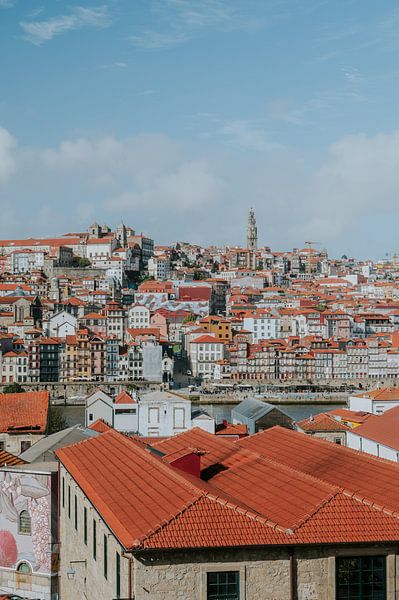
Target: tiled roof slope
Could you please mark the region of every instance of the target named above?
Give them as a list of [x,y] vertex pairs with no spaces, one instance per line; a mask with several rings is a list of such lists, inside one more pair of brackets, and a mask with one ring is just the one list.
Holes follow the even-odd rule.
[[393,511],[399,511],[399,466],[392,462],[369,455],[307,435],[277,426],[249,437],[238,440],[234,443],[241,447],[284,464],[292,468],[322,480],[327,483],[348,490],[359,498],[365,498],[371,504],[375,504]]
[[49,402],[49,392],[45,391],[30,392],[7,394],[0,394],[0,432],[5,433],[21,433],[25,431],[29,431],[37,433],[45,433],[47,427],[47,423]]
[[91,424],[88,428],[99,433],[104,433],[108,431],[113,429],[112,426],[102,419],[97,419],[96,421]]
[[333,417],[325,413],[321,413],[313,417],[304,419],[296,423],[303,431],[308,432],[327,432],[332,431],[343,432],[352,429],[343,423],[337,420]]
[[22,459],[4,450],[0,452],[0,467],[6,466],[11,466],[16,465],[25,464],[25,461]]
[[[310,544],[391,541],[399,540],[399,513],[395,513],[399,497],[399,466],[285,429],[276,427],[231,445],[223,461],[223,469],[208,483],[175,468],[137,442],[113,430],[75,445],[58,450],[56,454],[107,524],[126,549],[187,548],[306,543]],[[214,444],[214,436],[204,433],[210,443]],[[277,456],[266,458],[266,452]]]

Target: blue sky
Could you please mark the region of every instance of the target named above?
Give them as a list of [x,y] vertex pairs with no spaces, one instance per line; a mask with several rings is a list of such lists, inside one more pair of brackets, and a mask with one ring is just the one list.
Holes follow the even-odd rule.
[[336,255],[343,253],[377,257],[396,250],[396,222],[399,216],[399,117],[397,112],[399,84],[399,6],[392,0],[353,0],[109,0],[104,2],[52,0],[0,0],[0,236],[43,235],[84,228],[94,219],[115,225],[120,219],[151,234],[161,243],[183,238],[204,243],[244,243],[247,209],[253,204],[257,214],[261,242],[281,250],[314,238]]

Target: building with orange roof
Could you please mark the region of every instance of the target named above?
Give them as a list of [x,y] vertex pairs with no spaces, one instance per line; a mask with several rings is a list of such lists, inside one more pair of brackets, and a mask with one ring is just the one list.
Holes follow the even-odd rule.
[[29,392],[6,394],[0,394],[0,450],[4,450],[18,456],[46,434],[48,425],[49,397],[49,392],[45,391],[43,392]]
[[[399,575],[395,567],[396,546],[399,535],[398,499],[399,466],[311,436],[277,427],[234,441],[204,433],[196,437],[187,432],[175,438],[145,445],[111,430],[99,436],[56,451],[60,462],[60,534],[62,545],[60,572],[62,593],[66,598],[85,597],[89,600],[118,597],[128,598],[144,596],[173,600],[180,594],[184,600],[204,600],[227,597],[231,600],[266,598],[308,600],[311,588],[314,598],[365,598],[357,589],[366,589],[372,597],[388,600],[399,585]],[[347,581],[350,568],[357,586]]]

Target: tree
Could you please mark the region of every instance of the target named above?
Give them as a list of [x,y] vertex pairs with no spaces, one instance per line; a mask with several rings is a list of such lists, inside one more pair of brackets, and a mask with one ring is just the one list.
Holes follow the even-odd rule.
[[76,256],[73,260],[73,265],[78,268],[84,268],[90,266],[91,264],[90,260],[84,257],[80,257]]
[[196,321],[196,315],[195,315],[192,313],[188,314],[183,320],[183,323],[194,322]]
[[49,414],[48,435],[55,433],[62,430],[66,428],[68,424],[63,414],[61,407],[56,407],[49,405]]
[[3,393],[23,393],[26,391],[25,390],[19,383],[15,382],[16,383],[13,383],[4,387],[3,389]]
[[201,271],[197,270],[194,271],[193,280],[202,280],[206,278],[206,274]]

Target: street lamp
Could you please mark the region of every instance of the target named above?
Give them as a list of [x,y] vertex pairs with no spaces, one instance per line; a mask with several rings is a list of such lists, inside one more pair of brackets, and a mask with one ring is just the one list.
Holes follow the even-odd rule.
[[78,560],[74,561],[70,561],[69,564],[68,568],[66,572],[69,580],[73,580],[75,576],[76,572],[73,566],[73,564],[84,564],[85,568],[87,567],[87,561],[85,560]]

